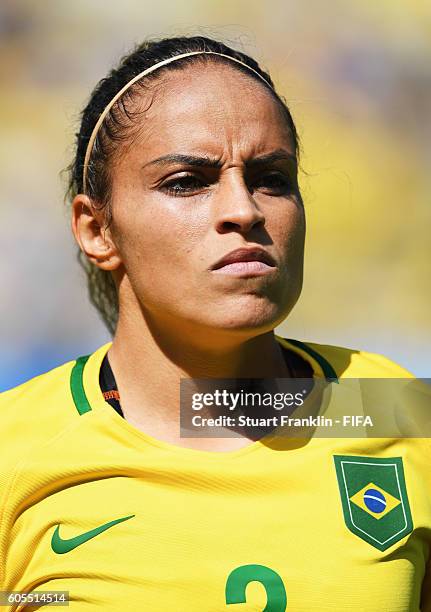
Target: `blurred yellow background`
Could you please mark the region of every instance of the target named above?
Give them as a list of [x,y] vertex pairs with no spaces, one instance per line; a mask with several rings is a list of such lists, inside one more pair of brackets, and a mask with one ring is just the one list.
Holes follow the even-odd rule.
[[69,163],[80,111],[93,87],[130,47],[148,37],[201,34],[214,37],[253,55],[270,73],[290,106],[302,140],[301,181],[308,221],[304,291],[292,314],[277,331],[289,337],[368,350],[385,354],[421,377],[431,377],[431,207],[430,200],[431,122],[431,3],[423,1],[356,0],[323,2],[319,0],[211,1],[73,0],[3,0],[0,6],[0,110],[1,128],[0,151],[1,301],[0,389],[5,389],[66,360],[89,352],[110,338],[86,297],[85,280],[78,266],[63,200],[65,183],[59,172]]

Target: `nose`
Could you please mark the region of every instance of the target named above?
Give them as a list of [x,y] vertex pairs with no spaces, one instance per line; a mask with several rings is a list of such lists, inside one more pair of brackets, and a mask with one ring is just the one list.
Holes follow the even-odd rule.
[[236,175],[227,180],[220,188],[217,199],[216,226],[216,230],[220,233],[226,233],[233,230],[238,231],[245,234],[257,226],[264,226],[265,222],[265,216],[250,192],[242,176]]

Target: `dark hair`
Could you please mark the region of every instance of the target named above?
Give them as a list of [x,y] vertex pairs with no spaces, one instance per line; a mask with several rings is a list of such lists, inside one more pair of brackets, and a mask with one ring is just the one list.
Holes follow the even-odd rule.
[[[91,95],[88,103],[82,112],[80,129],[76,136],[76,153],[73,161],[68,168],[69,178],[67,197],[71,203],[76,194],[84,192],[83,178],[84,160],[89,140],[96,123],[107,105],[121,89],[139,73],[159,62],[183,53],[198,51],[210,51],[230,56],[242,62],[257,72],[267,82],[269,91],[280,102],[292,135],[295,152],[298,158],[299,144],[296,128],[286,103],[276,92],[269,74],[261,69],[256,61],[244,53],[237,51],[218,41],[202,36],[194,37],[179,37],[145,41],[121,60],[119,65],[97,84]],[[240,64],[218,55],[200,54],[180,59],[161,68],[139,80],[127,90],[113,106],[101,125],[94,143],[88,164],[85,191],[99,209],[104,209],[106,225],[111,221],[110,197],[111,191],[110,166],[118,144],[127,140],[132,136],[137,112],[133,112],[131,102],[149,81],[159,78],[163,72],[183,69],[188,64],[199,62],[221,62],[226,63],[256,79],[265,86],[261,78]],[[111,273],[100,269],[89,261],[83,253],[79,251],[79,261],[86,272],[90,299],[99,312],[109,330],[113,333],[118,319],[118,297]]]

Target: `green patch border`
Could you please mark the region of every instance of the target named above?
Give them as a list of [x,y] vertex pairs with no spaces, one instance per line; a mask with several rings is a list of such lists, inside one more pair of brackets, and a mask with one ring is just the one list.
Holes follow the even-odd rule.
[[[403,466],[402,457],[381,458],[350,455],[333,455],[334,460],[339,490],[342,503],[345,524],[351,532],[374,547],[381,551],[385,551],[413,531],[413,522],[408,498]],[[364,464],[369,463],[386,465],[391,464],[395,464],[398,481],[398,487],[402,504],[405,521],[405,525],[402,530],[392,536],[381,542],[369,534],[359,527],[355,525],[350,510],[350,502],[347,489],[342,465],[344,461]]]

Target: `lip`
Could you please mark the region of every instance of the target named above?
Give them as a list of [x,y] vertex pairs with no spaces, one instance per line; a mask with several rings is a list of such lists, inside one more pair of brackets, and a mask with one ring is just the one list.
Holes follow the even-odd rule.
[[250,275],[259,275],[274,271],[276,267],[276,263],[273,257],[264,249],[260,247],[249,247],[247,248],[241,248],[231,251],[211,266],[210,270],[216,272],[229,274]]
[[253,277],[265,275],[272,273],[277,269],[275,267],[259,261],[245,261],[241,262],[231,263],[212,271],[215,275],[226,275],[240,277]]

